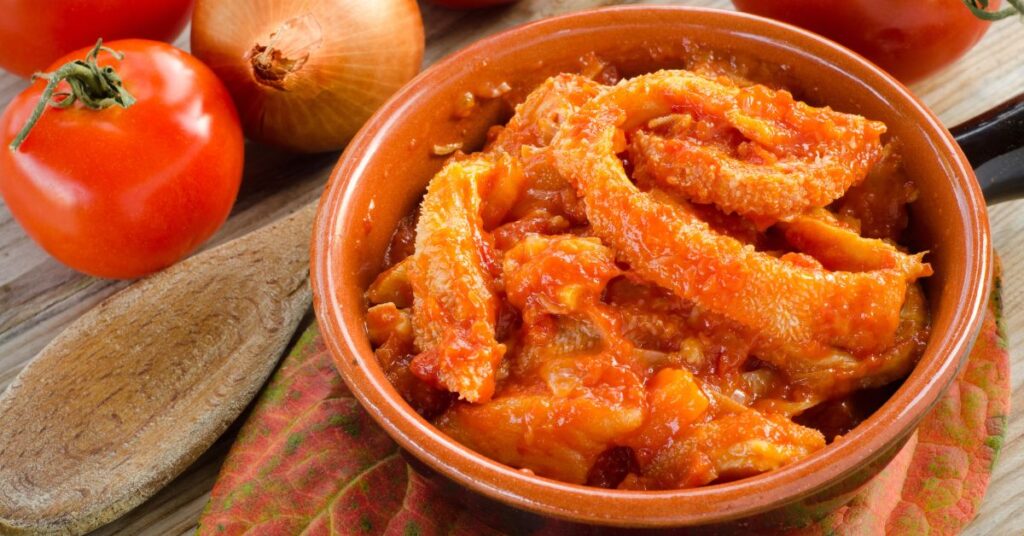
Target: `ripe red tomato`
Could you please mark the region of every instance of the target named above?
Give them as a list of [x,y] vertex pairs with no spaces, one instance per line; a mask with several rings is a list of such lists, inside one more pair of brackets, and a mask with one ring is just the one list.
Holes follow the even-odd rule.
[[[92,275],[113,278],[135,278],[170,265],[198,247],[224,222],[233,204],[241,180],[244,146],[239,120],[228,92],[210,69],[190,55],[165,43],[143,40],[121,40],[106,45],[125,54],[121,62],[105,52],[99,53],[99,67],[113,67],[137,102],[126,108],[116,106],[94,111],[77,103],[65,109],[48,108],[16,152],[7,148],[35,108],[46,83],[40,79],[12,100],[0,118],[0,191],[11,212],[28,234],[54,257],[73,268]],[[51,71],[69,61],[85,58],[90,49],[81,49],[54,63]]]
[[188,21],[192,0],[0,0],[0,67],[24,77],[45,68],[58,58],[74,50],[94,44],[99,37],[108,40],[127,38],[142,38],[169,41],[178,36]]
[[[973,15],[961,0],[888,0],[881,2],[874,0],[733,0],[733,4],[740,10],[792,23],[830,38],[860,53],[906,83],[914,82],[950,64],[975,45],[991,25]],[[994,12],[999,6],[1000,0],[993,0],[987,9]]]
[[497,6],[513,3],[518,0],[431,0],[432,3],[446,8],[455,9],[473,9]]

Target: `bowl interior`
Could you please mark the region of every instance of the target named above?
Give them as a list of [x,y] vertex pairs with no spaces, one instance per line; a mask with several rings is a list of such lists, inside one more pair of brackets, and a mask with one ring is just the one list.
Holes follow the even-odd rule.
[[[897,82],[848,51],[805,32],[751,16],[711,10],[644,7],[596,11],[562,17],[521,27],[481,42],[451,56],[415,79],[376,114],[349,146],[338,165],[322,201],[314,238],[313,278],[318,318],[343,376],[374,417],[410,452],[448,477],[479,492],[529,510],[584,521],[650,526],[728,520],[775,507],[842,478],[906,437],[954,375],[978,329],[990,274],[990,249],[984,203],[964,158],[940,123]],[[902,141],[906,171],[920,187],[920,197],[911,210],[916,247],[931,251],[927,258],[937,273],[926,282],[934,329],[925,356],[903,386],[873,417],[839,441],[803,461],[771,473],[731,483],[690,490],[645,493],[598,490],[528,476],[481,457],[445,438],[407,407],[383,376],[364,332],[364,290],[380,270],[384,250],[398,221],[417,205],[429,180],[445,160],[433,154],[433,146],[461,142],[467,151],[481,148],[488,128],[507,119],[510,109],[504,99],[479,100],[476,112],[461,120],[455,113],[459,97],[467,92],[483,94],[508,83],[513,95],[523,95],[546,77],[561,72],[579,72],[584,56],[594,54],[628,75],[684,66],[695,47],[758,58],[777,67],[801,99],[886,122],[890,135]]]

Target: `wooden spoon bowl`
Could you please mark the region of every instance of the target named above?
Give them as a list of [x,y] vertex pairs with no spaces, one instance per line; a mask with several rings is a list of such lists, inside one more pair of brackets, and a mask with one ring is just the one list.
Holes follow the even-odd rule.
[[64,330],[24,369],[0,398],[0,533],[83,533],[118,517],[160,489],[199,456],[245,408],[263,384],[309,306],[308,237],[316,205],[310,204],[288,218],[191,258],[131,286],[101,303]]

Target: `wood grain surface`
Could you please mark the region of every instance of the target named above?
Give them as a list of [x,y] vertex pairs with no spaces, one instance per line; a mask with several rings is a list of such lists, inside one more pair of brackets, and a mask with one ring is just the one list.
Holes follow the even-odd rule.
[[[8,385],[22,367],[70,322],[126,284],[85,277],[57,264],[25,236],[0,201],[0,389]],[[1002,204],[990,210],[995,246],[1003,258],[1006,317],[1014,373],[1012,405],[1016,409],[1010,421],[1006,441],[980,514],[966,533],[972,535],[1024,534],[1024,480],[1019,475],[1024,469],[1024,263],[1024,201]],[[1024,22],[1014,18],[994,24],[981,43],[958,63],[912,88],[949,126],[955,125],[1024,91]],[[234,238],[300,206],[318,195],[338,155],[296,156],[259,147],[249,147],[241,195],[232,216],[207,247]],[[200,459],[158,494],[117,521],[97,530],[94,534],[191,534],[234,434],[234,425]],[[448,11],[421,3],[427,35],[426,65],[473,41],[517,24],[565,12],[621,3],[673,3],[667,2],[620,2],[596,0],[523,0],[514,5],[475,13]],[[27,83],[11,75],[0,74],[0,101],[6,102]],[[729,0],[688,0],[674,3],[732,9]],[[186,35],[177,44],[187,46]]]
[[211,445],[243,411],[267,379],[311,304],[308,239],[317,204],[311,203],[286,218],[172,266],[109,297],[66,328],[17,376],[0,398],[0,532],[81,532],[106,524],[142,502],[173,479]]

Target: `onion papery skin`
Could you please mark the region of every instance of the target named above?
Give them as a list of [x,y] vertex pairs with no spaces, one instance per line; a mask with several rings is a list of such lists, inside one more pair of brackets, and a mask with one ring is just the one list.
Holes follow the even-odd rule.
[[[246,135],[257,142],[309,153],[340,150],[380,105],[420,70],[424,48],[424,31],[418,7],[414,0],[198,0],[194,9],[191,44],[192,52],[216,72],[235,100]],[[282,54],[280,58],[265,56],[272,68],[259,70],[253,60],[268,46]]]
[[505,5],[514,3],[518,0],[429,0],[434,4],[449,9],[481,9]]

